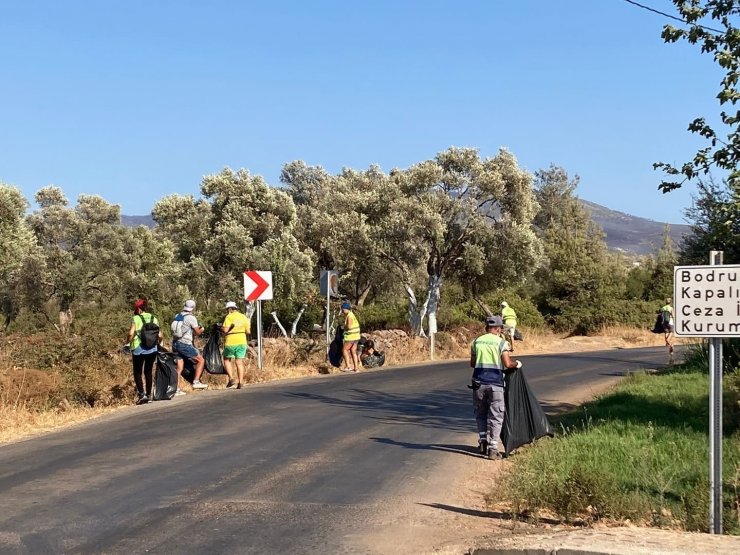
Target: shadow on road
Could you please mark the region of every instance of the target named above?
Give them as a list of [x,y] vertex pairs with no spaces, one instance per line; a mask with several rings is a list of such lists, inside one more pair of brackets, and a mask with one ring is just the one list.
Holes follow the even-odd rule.
[[[520,520],[511,513],[496,511],[487,511],[449,505],[438,503],[417,503],[420,505],[475,517],[487,518],[511,521],[512,520]],[[555,525],[563,524],[561,520],[541,517],[537,519],[539,523]],[[522,517],[521,520],[527,520],[526,517]],[[576,522],[571,525],[579,525]]]
[[380,443],[397,446],[409,449],[420,450],[431,450],[456,453],[479,457],[481,456],[475,446],[469,445],[443,444],[430,444],[403,442],[394,440],[387,438],[370,437],[369,439]]
[[393,424],[409,424],[451,431],[466,431],[475,430],[469,394],[465,394],[458,391],[441,390],[408,394],[389,393],[375,390],[352,389],[347,391],[345,397],[323,395],[305,392],[287,392],[283,394],[295,398],[307,399],[364,413],[370,418]]

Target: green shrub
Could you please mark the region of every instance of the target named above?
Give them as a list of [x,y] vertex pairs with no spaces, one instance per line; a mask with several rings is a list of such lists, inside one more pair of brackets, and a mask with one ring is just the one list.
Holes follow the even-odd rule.
[[362,331],[368,331],[385,329],[408,328],[407,307],[406,303],[373,303],[354,310],[360,322]]
[[[564,520],[605,518],[625,519],[673,528],[678,524],[690,530],[706,530],[708,499],[706,477],[708,462],[706,424],[708,414],[706,374],[695,369],[683,368],[678,371],[660,375],[636,375],[627,379],[612,393],[584,406],[583,410],[561,417],[559,423],[562,432],[554,439],[541,441],[513,455],[509,470],[494,495],[511,503],[513,512],[535,514],[545,509],[558,515]],[[736,416],[738,405],[725,405],[724,474],[724,523],[728,533],[740,533],[736,495],[740,485],[740,428]]]

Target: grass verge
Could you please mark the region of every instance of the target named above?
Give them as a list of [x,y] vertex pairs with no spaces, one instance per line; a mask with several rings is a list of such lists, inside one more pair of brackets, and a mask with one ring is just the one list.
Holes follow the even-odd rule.
[[[677,368],[667,373],[655,375],[641,374],[631,376],[611,392],[582,407],[582,411],[565,415],[554,422],[560,431],[554,439],[542,441],[512,456],[502,479],[487,500],[492,507],[536,520],[545,516],[569,523],[588,523],[600,520],[629,521],[640,524],[697,531],[708,531],[708,375],[704,372],[689,368]],[[739,374],[726,375],[724,400],[723,483],[723,525],[727,533],[740,534],[740,408],[738,404]]]

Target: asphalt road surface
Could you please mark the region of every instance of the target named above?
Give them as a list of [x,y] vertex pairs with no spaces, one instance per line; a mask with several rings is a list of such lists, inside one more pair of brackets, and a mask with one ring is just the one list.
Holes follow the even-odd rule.
[[[0,447],[0,553],[331,553],[364,551],[355,542],[365,523],[388,507],[411,478],[436,472],[440,456],[471,457],[477,441],[468,388],[470,369],[461,361],[261,384],[242,390],[205,391],[139,407],[128,407],[114,414],[76,427]],[[657,368],[667,361],[665,348],[639,349],[521,357],[528,380],[547,410],[555,410],[567,389],[600,384],[638,368]]]

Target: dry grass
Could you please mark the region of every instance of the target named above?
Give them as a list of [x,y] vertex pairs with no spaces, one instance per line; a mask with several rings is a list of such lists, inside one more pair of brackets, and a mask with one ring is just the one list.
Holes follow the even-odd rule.
[[[70,397],[69,369],[58,367],[39,369],[17,365],[31,361],[21,350],[23,341],[6,339],[0,346],[0,442],[10,441],[87,420],[134,402],[134,387],[130,372],[130,358],[114,350],[106,351],[77,371],[77,366],[71,370],[80,373],[78,387],[84,387],[88,392],[83,404]],[[340,371],[326,363],[323,337],[291,341],[284,339],[265,339],[262,371],[258,370],[255,356],[248,360],[246,378],[248,383],[260,383],[283,379],[335,373]],[[612,327],[593,337],[565,337],[546,330],[523,329],[524,340],[515,344],[516,355],[538,354],[663,345],[663,337],[645,330],[623,327]],[[390,366],[428,361],[430,357],[430,342],[428,338],[408,337],[402,330],[381,330],[368,334],[378,348],[386,351],[386,366]],[[440,360],[464,359],[469,356],[470,342],[483,331],[475,325],[436,334],[435,359]],[[212,389],[224,389],[227,377],[207,375],[204,379]],[[34,352],[39,348],[38,339],[32,337],[29,343]]]
[[86,421],[114,411],[117,407],[76,407],[70,406],[66,408],[61,407],[49,410],[41,410],[34,408],[30,408],[25,405],[15,406],[0,405],[0,443],[12,441],[37,435],[63,427]]

